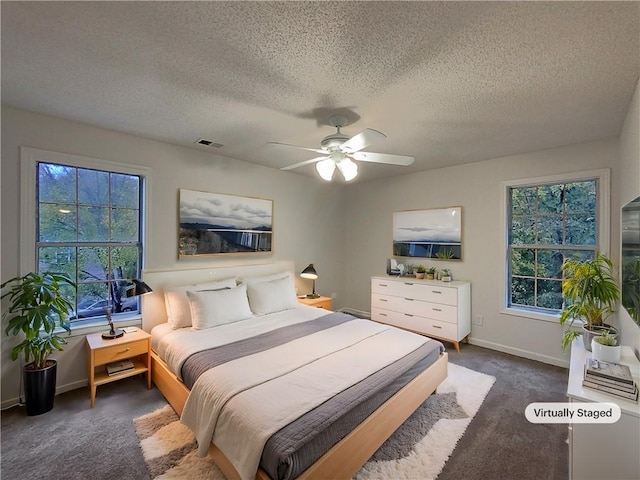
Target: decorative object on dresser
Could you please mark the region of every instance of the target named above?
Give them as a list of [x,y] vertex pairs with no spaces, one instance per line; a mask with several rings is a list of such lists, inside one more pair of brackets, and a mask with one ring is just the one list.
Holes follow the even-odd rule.
[[69,313],[73,307],[63,294],[64,288],[70,286],[75,288],[75,284],[65,275],[51,272],[35,273],[31,272],[21,277],[15,277],[1,284],[0,290],[7,289],[0,298],[8,298],[8,305],[2,315],[2,320],[9,319],[5,332],[9,335],[24,335],[23,341],[11,349],[11,359],[15,361],[23,353],[25,363],[22,370],[27,415],[32,416],[49,412],[53,407],[56,386],[57,361],[48,357],[54,350],[63,351],[62,345],[68,343],[55,332],[59,327],[70,333]]
[[[572,342],[567,395],[569,401],[579,407],[583,403],[614,403],[620,408],[621,416],[617,422],[609,424],[571,423],[569,427],[570,464],[569,471],[569,479],[581,480],[622,479],[640,478],[640,463],[637,458],[640,447],[640,405],[638,401],[607,393],[602,390],[583,385],[586,370],[588,375],[593,371],[586,362],[592,362],[591,355],[584,347],[581,339],[576,339]],[[631,347],[622,346],[620,365],[626,366],[636,386],[640,380],[640,364]],[[607,373],[607,369],[599,368],[600,378],[607,379],[602,375]],[[617,372],[613,378],[629,380],[625,373],[621,378]]]
[[313,265],[314,264],[310,264],[301,272],[300,276],[303,278],[310,279],[313,281],[312,293],[307,295],[306,297],[311,299],[320,297],[315,290],[315,282],[318,277],[317,273]]
[[416,267],[415,274],[416,279],[424,279],[426,274],[426,268],[422,265],[421,264]]
[[[604,322],[610,316],[619,297],[620,293],[613,270],[613,265],[610,259],[602,254],[596,254],[595,258],[587,260],[565,260],[562,266],[562,271],[564,280],[562,284],[562,293],[567,302],[559,317],[560,324],[567,327],[563,333],[562,346],[565,350],[577,336],[582,335],[585,350],[591,351],[591,341],[593,337],[608,331],[612,334],[617,334],[617,330]],[[581,331],[571,328],[576,320],[584,321]]]
[[328,310],[332,310],[332,297],[320,296],[319,295],[315,298],[310,298],[306,297],[298,298],[299,302],[306,305],[324,309]]
[[[151,389],[151,376],[150,335],[141,329],[137,328],[135,332],[127,333],[120,337],[112,340],[104,340],[101,334],[91,334],[86,336],[87,354],[87,366],[89,382],[91,407],[94,407],[97,387],[101,385],[143,373],[147,373],[147,388]],[[116,363],[128,360],[133,363],[133,368],[126,368],[126,363],[116,367]],[[123,368],[115,373],[116,368]]]
[[442,258],[458,260],[462,260],[462,207],[443,208],[424,210],[401,211],[393,213],[393,255],[403,257],[413,257]]
[[444,286],[442,282],[426,280],[413,280],[391,277],[372,277],[371,282],[371,319],[376,321],[393,325],[428,336],[453,343],[457,351],[459,351],[459,341],[466,341],[471,329],[470,300],[470,283],[461,281],[451,282]]
[[619,363],[620,359],[621,348],[618,344],[617,338],[606,331],[603,335],[593,337],[591,342],[592,350],[592,357],[597,360],[612,363]]
[[586,358],[583,386],[602,391],[609,394],[636,401],[638,398],[638,387],[632,376],[629,366],[616,363],[601,361],[591,358]]
[[179,189],[179,258],[197,255],[267,253],[272,252],[273,212],[273,200],[195,191]]
[[449,269],[444,268],[442,271],[441,281],[446,282],[451,282],[452,280],[452,278],[451,273]]

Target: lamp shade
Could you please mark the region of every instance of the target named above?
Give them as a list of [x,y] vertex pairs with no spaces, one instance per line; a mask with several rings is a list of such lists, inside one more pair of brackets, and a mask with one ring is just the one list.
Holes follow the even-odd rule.
[[134,284],[134,288],[127,291],[129,297],[134,296],[138,296],[150,293],[153,291],[145,282],[135,279],[131,279],[132,283]]
[[301,272],[300,276],[304,278],[316,280],[318,277],[317,273],[313,265],[314,264],[310,264]]
[[331,181],[336,167],[335,161],[329,158],[327,159],[316,163],[316,169],[323,180],[327,181]]

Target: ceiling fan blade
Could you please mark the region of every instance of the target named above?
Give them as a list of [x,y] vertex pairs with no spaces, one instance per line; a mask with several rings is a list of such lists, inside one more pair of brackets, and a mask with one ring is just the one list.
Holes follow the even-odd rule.
[[292,147],[309,151],[317,153],[328,154],[329,152],[325,150],[305,147],[277,142],[268,142],[268,144],[283,146],[288,147]]
[[410,165],[415,161],[414,157],[400,155],[384,154],[380,153],[364,152],[355,152],[352,156],[355,160],[367,162],[379,163],[395,165],[406,166]]
[[378,131],[371,129],[365,129],[365,130],[354,136],[340,145],[340,150],[346,153],[353,153],[363,149],[376,142],[384,139],[387,136]]
[[321,161],[331,157],[323,156],[322,157],[318,157],[308,160],[300,162],[295,164],[280,168],[280,170],[290,170],[303,166]]

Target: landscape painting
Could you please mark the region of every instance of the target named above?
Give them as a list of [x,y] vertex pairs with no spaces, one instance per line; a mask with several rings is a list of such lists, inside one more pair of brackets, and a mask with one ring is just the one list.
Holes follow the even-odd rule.
[[264,253],[272,252],[273,218],[273,201],[255,198],[179,189],[179,258],[200,255]]
[[393,212],[393,256],[418,257],[457,260],[462,260],[462,207],[449,207],[446,208]]

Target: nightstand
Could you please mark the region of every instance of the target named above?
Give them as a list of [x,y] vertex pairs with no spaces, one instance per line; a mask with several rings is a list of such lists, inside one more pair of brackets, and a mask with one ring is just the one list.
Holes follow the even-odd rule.
[[314,306],[320,308],[328,310],[332,310],[332,298],[323,296],[316,298],[298,298],[298,301],[303,304],[310,306]]
[[[103,339],[100,333],[86,335],[87,348],[89,385],[91,393],[91,407],[94,407],[97,386],[116,381],[143,373],[147,374],[147,388],[151,389],[151,375],[150,334],[138,328],[135,332],[125,333],[122,337],[110,340]],[[106,373],[105,365],[130,358],[134,365],[133,369],[110,375]]]

